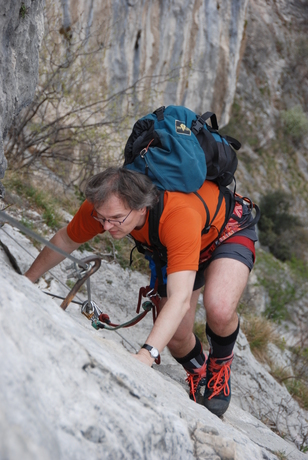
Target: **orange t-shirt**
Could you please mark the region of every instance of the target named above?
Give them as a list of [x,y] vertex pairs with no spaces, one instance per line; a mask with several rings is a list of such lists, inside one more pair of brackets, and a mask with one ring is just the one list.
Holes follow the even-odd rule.
[[[220,230],[225,220],[226,209],[224,200],[209,232],[201,237],[201,233],[206,223],[206,212],[202,201],[193,193],[187,194],[180,192],[167,192],[164,197],[164,208],[159,225],[159,237],[161,242],[167,249],[167,274],[187,270],[198,271],[200,251],[217,239]],[[99,233],[104,233],[103,226],[90,216],[94,206],[87,201],[85,201],[73,219],[68,225],[67,230],[69,237],[77,243],[82,243],[92,238]],[[215,183],[206,180],[198,192],[208,206],[211,221],[217,208],[219,189]],[[131,234],[137,241],[150,245],[148,214],[142,229],[132,231]]]

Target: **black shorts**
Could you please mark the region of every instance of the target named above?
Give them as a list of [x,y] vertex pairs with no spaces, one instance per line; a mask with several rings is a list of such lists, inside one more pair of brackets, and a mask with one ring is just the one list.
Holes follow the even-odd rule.
[[[236,233],[236,237],[244,237],[250,244],[247,245],[243,244],[229,243],[228,239],[217,247],[209,260],[202,265],[196,273],[195,281],[193,291],[197,290],[204,286],[205,283],[204,278],[204,272],[213,260],[224,258],[228,258],[242,262],[248,267],[251,272],[254,264],[255,255],[254,250],[250,250],[248,246],[253,245],[257,239],[255,227],[253,226]],[[158,292],[161,297],[167,297],[167,284],[158,285]]]

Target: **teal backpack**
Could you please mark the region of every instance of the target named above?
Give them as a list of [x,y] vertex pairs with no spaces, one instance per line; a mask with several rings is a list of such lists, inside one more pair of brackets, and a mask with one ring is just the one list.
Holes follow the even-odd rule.
[[[256,215],[252,222],[248,216],[241,220],[241,229],[258,222],[259,216],[259,208],[247,198],[243,199],[235,194],[235,184],[233,192],[226,187],[235,181],[234,174],[237,168],[238,162],[236,152],[241,146],[240,142],[228,136],[223,136],[219,133],[216,115],[211,112],[207,112],[200,116],[183,106],[163,106],[140,119],[136,122],[125,146],[124,155],[125,159],[124,168],[147,175],[161,192],[158,203],[149,211],[149,237],[151,244],[149,248],[135,240],[137,250],[142,253],[150,260],[151,270],[156,272],[161,282],[166,277],[165,268],[167,261],[167,253],[166,249],[159,240],[159,223],[164,207],[164,191],[175,191],[195,194],[202,202],[205,208],[207,217],[202,234],[206,234],[210,229],[224,198],[228,210],[222,230],[232,214],[235,201],[243,202],[248,200],[250,211],[256,209]],[[197,191],[201,187],[205,180],[215,181],[219,186],[220,191],[214,216],[210,219],[208,207]],[[211,120],[211,126],[206,123]],[[130,262],[132,263],[132,249]]]
[[[238,162],[236,152],[242,145],[236,140],[228,136],[219,135],[216,115],[209,111],[200,116],[194,112],[182,106],[163,106],[140,119],[136,122],[126,144],[124,152],[125,161],[123,167],[147,175],[160,190],[177,191],[188,193],[197,191],[202,185],[206,179],[216,182],[220,185],[226,186],[232,183]],[[206,123],[210,118],[211,126]]]

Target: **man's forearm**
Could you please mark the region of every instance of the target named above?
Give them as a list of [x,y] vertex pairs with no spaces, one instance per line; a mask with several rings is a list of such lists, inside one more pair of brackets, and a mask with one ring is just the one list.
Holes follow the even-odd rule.
[[147,342],[162,351],[169,342],[178,328],[181,322],[188,310],[190,305],[188,301],[184,302],[171,297],[167,302],[162,310],[159,314],[151,331],[147,339]]
[[[48,247],[44,247],[29,269],[28,269],[24,275],[33,282],[34,282],[41,276],[46,272],[54,267],[61,262],[64,258],[62,255],[53,250]],[[68,236],[66,230],[66,226],[57,232],[50,241],[56,246],[68,253],[70,253],[79,247],[79,244],[72,241]]]
[[[196,272],[188,271],[172,274],[168,279],[169,287],[168,291],[169,297],[163,308],[159,314],[151,331],[146,341],[149,345],[153,346],[161,352],[174,335],[183,319],[190,307],[190,301]],[[138,353],[138,355],[142,355],[142,361],[150,365],[152,364],[153,360],[145,349],[141,349]]]

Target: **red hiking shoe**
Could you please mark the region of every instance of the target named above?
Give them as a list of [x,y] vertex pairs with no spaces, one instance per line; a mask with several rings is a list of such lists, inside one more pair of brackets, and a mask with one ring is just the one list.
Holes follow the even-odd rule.
[[225,413],[230,403],[231,397],[231,364],[234,356],[233,353],[229,357],[223,358],[215,358],[211,356],[208,357],[207,366],[207,381],[204,394],[203,405],[214,414],[220,417]]
[[191,373],[187,371],[187,376],[186,381],[188,382],[190,389],[190,399],[192,399],[196,402],[203,404],[203,394],[201,394],[202,387],[205,387],[206,383],[207,365],[207,358],[205,354],[205,361],[201,368],[198,368],[194,369],[194,373]]

